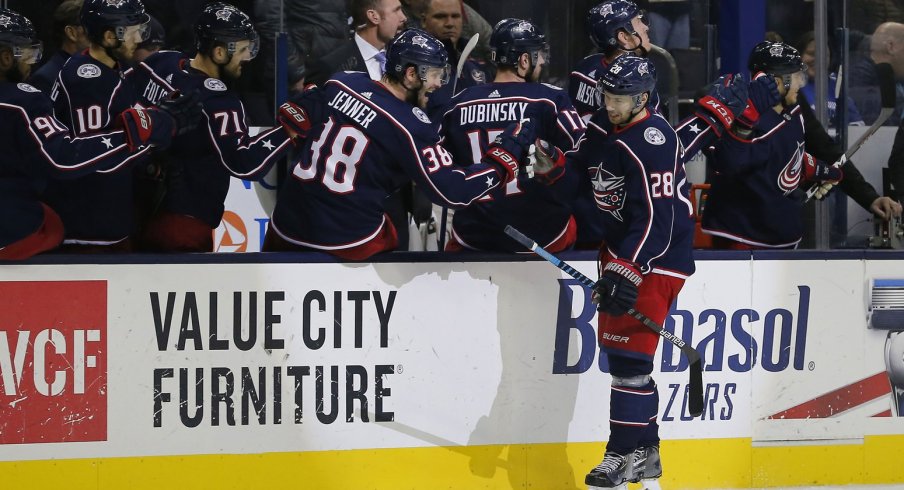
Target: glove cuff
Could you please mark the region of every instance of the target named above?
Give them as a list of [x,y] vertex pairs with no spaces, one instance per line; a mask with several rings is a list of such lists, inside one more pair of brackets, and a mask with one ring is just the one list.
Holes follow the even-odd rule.
[[742,113],[737,117],[737,123],[743,127],[749,128],[753,128],[759,119],[760,118],[760,114],[752,101],[748,99],[747,105]]
[[698,103],[701,109],[712,115],[724,128],[730,128],[735,118],[731,110],[723,103],[717,99],[709,95],[706,95],[700,99]]
[[491,146],[484,155],[483,160],[495,165],[500,178],[504,184],[515,178],[515,173],[518,166],[517,160],[513,154],[501,147],[495,146]]
[[620,259],[613,259],[607,263],[603,270],[604,273],[608,271],[619,275],[625,278],[638,287],[642,284],[643,280],[639,267],[636,263]]

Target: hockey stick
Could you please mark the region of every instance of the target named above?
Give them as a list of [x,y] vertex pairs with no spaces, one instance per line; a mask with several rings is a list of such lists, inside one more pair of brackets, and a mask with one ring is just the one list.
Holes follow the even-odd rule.
[[[466,61],[478,43],[479,37],[479,33],[475,33],[468,41],[461,53],[456,68],[456,73],[453,81],[452,96],[454,97],[456,94],[458,79],[461,77],[463,68]],[[446,224],[448,217],[448,208],[443,205],[441,214],[440,233],[438,237],[438,251],[444,251],[446,232]]]
[[[641,312],[631,308],[627,313],[668,341],[679,348],[687,358],[689,363],[689,399],[688,406],[690,414],[695,417],[702,414],[704,406],[702,383],[702,361],[698,352],[679,337],[665,330],[659,325]],[[588,289],[593,290],[595,282],[563,261],[547,251],[534,241],[508,224],[505,229],[506,234],[524,246],[548,261],[577,280]]]
[[[882,126],[895,110],[896,96],[894,73],[890,64],[886,63],[876,64],[876,69],[880,91],[881,109],[877,119],[874,122],[860,138],[852,145],[845,152],[832,166],[836,168],[845,164],[861,147],[870,136],[871,136]],[[805,202],[809,201],[823,184],[815,183],[807,190]]]

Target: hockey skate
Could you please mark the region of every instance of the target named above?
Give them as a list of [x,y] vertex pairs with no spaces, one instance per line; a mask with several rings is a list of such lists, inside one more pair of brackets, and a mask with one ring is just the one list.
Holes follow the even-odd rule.
[[634,453],[624,456],[614,452],[606,452],[601,463],[591,470],[585,478],[585,484],[587,484],[589,490],[611,489],[622,490],[627,490],[627,484],[632,478]]
[[642,490],[660,490],[658,479],[662,476],[662,469],[658,446],[649,446],[637,448],[634,453],[633,472],[630,482],[635,483],[640,483]]

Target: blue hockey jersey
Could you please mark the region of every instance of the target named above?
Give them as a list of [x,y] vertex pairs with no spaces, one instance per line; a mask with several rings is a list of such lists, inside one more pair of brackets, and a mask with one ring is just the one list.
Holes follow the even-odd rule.
[[[548,141],[564,151],[571,149],[586,129],[564,90],[540,83],[495,82],[472,87],[455,96],[442,122],[443,141],[457,162],[478,163],[490,143],[511,124],[526,118],[534,121],[537,137]],[[487,197],[467,208],[456,212],[453,218],[452,234],[467,248],[492,251],[523,252],[523,247],[506,235],[504,229],[506,225],[514,226],[544,246],[556,241],[564,234],[572,214],[572,198],[561,198],[547,186],[532,179],[521,177],[506,184],[504,193]]]
[[21,239],[37,230],[44,220],[40,202],[47,179],[71,179],[99,171],[115,171],[143,157],[149,147],[130,154],[123,131],[116,131],[75,139],[68,130],[54,115],[50,99],[36,88],[28,84],[0,82],[0,120],[4,129],[0,133],[0,147],[4,148],[4,156],[0,160],[0,206],[6,211],[6,217],[0,225],[0,248]]
[[803,170],[804,142],[804,125],[799,106],[795,105],[779,114],[771,110],[764,112],[758,121],[752,140],[741,140],[729,133],[725,135],[716,143],[710,160],[714,171],[702,220],[702,228],[704,232],[754,246],[770,248],[794,247],[801,239],[803,230],[801,203],[793,192],[801,182]]
[[[104,173],[96,173],[72,180],[50,182],[46,192],[46,201],[60,216],[66,229],[65,243],[109,244],[121,241],[133,232],[132,168]],[[110,130],[118,115],[137,103],[137,95],[127,73],[118,66],[111,68],[96,60],[85,51],[74,55],[63,65],[51,94],[56,115],[79,138]]]
[[314,127],[279,194],[271,225],[280,236],[295,244],[319,250],[336,250],[354,247],[369,241],[381,233],[386,225],[383,203],[387,196],[412,180],[434,203],[455,208],[466,206],[500,186],[499,173],[494,165],[479,163],[466,168],[455,165],[449,152],[440,144],[436,126],[421,109],[398,99],[384,86],[360,72],[336,73],[323,87],[327,107],[322,122]]
[[613,256],[638,263],[643,274],[654,273],[685,277],[693,273],[695,268],[692,256],[693,224],[691,203],[688,198],[689,187],[685,173],[681,146],[675,132],[662,116],[654,112],[626,126],[605,131],[599,123],[608,123],[608,116],[605,111],[599,111],[590,119],[587,132],[574,151],[565,154],[570,176],[578,175],[583,182],[590,181],[596,203],[603,212],[599,214],[604,232],[605,245]]
[[215,228],[219,225],[224,211],[224,202],[229,188],[230,176],[248,180],[254,180],[263,177],[292,144],[284,128],[278,125],[253,137],[249,135],[244,108],[238,96],[221,81],[191,67],[187,57],[176,51],[160,51],[144,60],[134,72],[135,85],[140,94],[140,103],[147,105],[157,105],[176,89],[184,93],[198,93],[202,104],[202,121],[196,129],[174,138],[164,156],[167,166],[166,194],[160,209],[176,214],[192,216]]

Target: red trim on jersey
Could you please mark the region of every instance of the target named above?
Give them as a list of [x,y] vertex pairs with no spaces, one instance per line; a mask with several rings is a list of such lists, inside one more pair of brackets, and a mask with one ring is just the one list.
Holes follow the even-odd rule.
[[64,229],[61,219],[56,212],[46,205],[41,203],[44,214],[43,221],[37,230],[29,235],[0,249],[0,260],[22,260],[51,249],[55,248],[63,241]]

